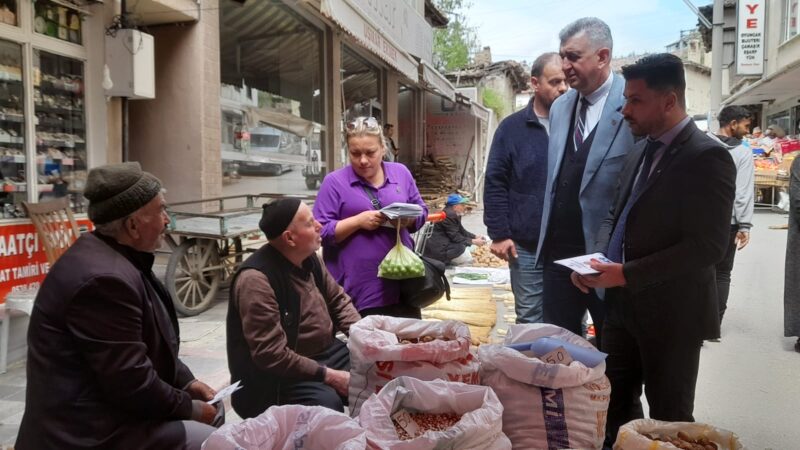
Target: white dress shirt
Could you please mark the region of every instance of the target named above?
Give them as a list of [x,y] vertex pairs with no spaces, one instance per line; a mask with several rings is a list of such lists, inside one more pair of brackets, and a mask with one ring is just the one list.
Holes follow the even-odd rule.
[[[584,140],[589,136],[599,121],[606,101],[610,92],[613,81],[613,73],[610,73],[608,77],[604,83],[589,95],[585,96],[589,103],[587,108],[584,135]],[[576,106],[575,117],[577,118],[580,111],[581,98],[585,97],[580,93]]]

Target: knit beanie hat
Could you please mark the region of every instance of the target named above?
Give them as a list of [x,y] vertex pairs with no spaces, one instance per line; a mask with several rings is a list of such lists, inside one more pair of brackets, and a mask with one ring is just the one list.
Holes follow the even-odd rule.
[[273,239],[277,237],[286,230],[293,220],[301,204],[301,200],[294,198],[285,198],[279,200],[264,204],[263,207],[262,217],[259,223],[259,227],[264,233],[268,239]]
[[83,195],[89,200],[88,215],[90,220],[96,224],[103,224],[126,216],[138,210],[152,200],[161,190],[161,181],[151,174],[142,170],[139,162],[126,162],[126,163],[106,165],[92,169],[89,174]]

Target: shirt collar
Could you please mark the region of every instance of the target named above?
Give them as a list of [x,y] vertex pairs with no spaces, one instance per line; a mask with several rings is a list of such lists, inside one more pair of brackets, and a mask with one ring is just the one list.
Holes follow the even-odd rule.
[[148,273],[152,271],[155,255],[152,253],[139,251],[133,248],[118,242],[113,238],[94,231],[93,234],[127,259],[139,270],[144,273]]
[[[585,97],[588,101],[591,106],[595,104],[610,92],[613,82],[613,73],[610,73],[608,77],[601,86],[591,93]],[[585,96],[581,95],[578,97],[582,98]]]
[[652,140],[656,140],[661,142],[662,146],[669,146],[683,129],[687,125],[691,119],[689,116],[685,116],[680,122],[660,136],[655,138],[648,136],[648,139]]
[[531,96],[527,106],[526,119],[526,123],[530,124],[534,123],[541,124],[541,123],[537,115],[535,114],[534,107],[535,96]]

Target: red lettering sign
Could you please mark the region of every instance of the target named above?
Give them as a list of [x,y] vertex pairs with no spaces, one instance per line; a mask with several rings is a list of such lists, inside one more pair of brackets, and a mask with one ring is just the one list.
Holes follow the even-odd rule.
[[755,11],[759,5],[757,4],[752,5],[749,4],[745,5],[748,10],[749,10],[750,14],[754,14],[755,12]]
[[758,20],[754,18],[752,18],[746,20],[746,28],[751,29],[758,28]]
[[[37,288],[44,279],[49,269],[45,252],[32,223],[0,225],[0,303],[4,303],[7,294],[17,290]],[[76,220],[80,228],[93,228],[91,222],[87,219]]]

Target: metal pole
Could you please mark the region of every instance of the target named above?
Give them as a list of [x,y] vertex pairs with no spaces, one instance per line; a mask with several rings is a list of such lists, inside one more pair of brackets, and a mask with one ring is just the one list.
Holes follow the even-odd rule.
[[711,78],[710,109],[708,117],[708,129],[713,132],[717,132],[719,127],[717,118],[718,116],[722,93],[722,74],[723,52],[724,0],[714,0],[712,20],[712,59]]

